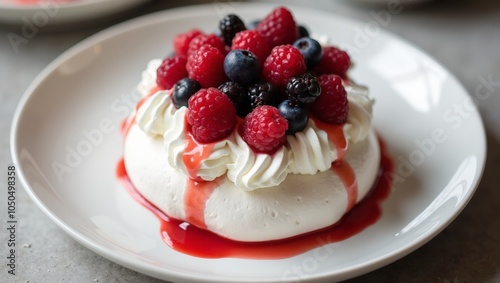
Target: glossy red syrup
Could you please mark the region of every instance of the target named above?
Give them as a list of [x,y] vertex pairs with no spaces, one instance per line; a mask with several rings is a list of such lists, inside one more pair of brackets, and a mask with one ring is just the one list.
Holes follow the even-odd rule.
[[344,134],[343,129],[344,124],[329,124],[321,121],[317,119],[311,114],[310,117],[318,128],[326,132],[330,140],[336,147],[337,153],[338,153],[337,160],[342,160],[345,155],[347,151],[348,144]]
[[346,190],[347,194],[347,202],[348,200],[346,211],[350,211],[356,203],[358,195],[358,187],[355,173],[352,167],[346,162],[342,160],[333,163],[331,169],[339,178],[343,184]]
[[189,125],[186,118],[184,122],[186,131],[185,138],[185,146],[183,156],[183,162],[187,170],[189,177],[192,179],[200,181],[198,177],[198,172],[200,168],[202,162],[208,158],[212,152],[214,144],[212,143],[203,144],[197,142],[191,133]]
[[[366,198],[356,205],[337,223],[329,227],[313,232],[286,239],[273,241],[250,243],[234,241],[224,238],[206,230],[197,227],[187,222],[171,218],[166,215],[143,197],[136,189],[128,177],[123,159],[119,163],[117,169],[117,176],[132,196],[140,203],[158,217],[160,221],[160,232],[166,244],[179,252],[198,257],[207,258],[222,258],[226,257],[256,259],[276,259],[292,257],[327,244],[344,240],[358,233],[376,222],[381,216],[381,203],[389,194],[392,182],[393,164],[384,144],[380,139],[381,151],[381,162],[378,176],[371,191]],[[197,202],[203,202],[211,188],[202,188],[203,192],[199,198],[190,200],[195,206]],[[342,168],[343,164],[335,164],[336,169],[349,171],[349,169]],[[200,216],[194,216],[198,221]]]

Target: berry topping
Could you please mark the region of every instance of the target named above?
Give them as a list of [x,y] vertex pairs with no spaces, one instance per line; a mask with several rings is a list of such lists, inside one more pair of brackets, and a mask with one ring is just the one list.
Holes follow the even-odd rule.
[[248,88],[248,94],[249,104],[250,110],[252,110],[259,106],[265,105],[269,105],[276,106],[281,102],[281,94],[279,89],[274,85],[265,81],[264,83],[260,83],[253,85]]
[[247,50],[251,52],[258,58],[260,63],[262,64],[270,53],[271,49],[269,45],[265,39],[261,34],[254,30],[247,30],[237,33],[233,39],[231,49],[234,50],[240,49],[243,50]]
[[328,75],[321,75],[317,78],[321,88],[321,95],[310,105],[309,110],[321,121],[332,124],[342,124],[346,122],[348,111],[348,105],[347,94],[342,84],[342,78],[339,76],[330,74]]
[[248,114],[247,97],[247,93],[246,89],[239,84],[234,82],[228,81],[218,87],[218,89],[228,96],[232,102],[236,109],[238,116],[244,118]]
[[185,33],[179,34],[173,39],[174,50],[176,54],[182,56],[187,57],[188,49],[189,49],[189,45],[192,39],[204,33],[197,29],[193,29]]
[[309,37],[302,37],[294,42],[293,46],[297,48],[303,55],[306,62],[307,70],[311,70],[316,67],[319,63],[322,57],[322,48],[319,42]]
[[308,112],[305,108],[298,104],[290,100],[285,100],[279,104],[278,109],[281,115],[287,120],[288,124],[288,129],[286,133],[287,135],[291,135],[295,133],[303,130],[307,125],[309,118]]
[[189,125],[191,125],[191,131],[195,139],[201,143],[208,143],[217,141],[226,138],[233,130],[236,124],[236,113],[235,108],[227,95],[215,88],[210,88],[206,89],[202,89],[195,93],[188,101],[188,112],[187,117]]
[[309,73],[305,73],[297,77],[292,78],[287,85],[286,92],[290,100],[300,103],[307,104],[314,102],[321,92],[321,87],[315,76]]
[[323,55],[318,66],[317,65],[316,72],[319,74],[336,74],[342,77],[346,78],[346,73],[349,68],[351,64],[350,58],[348,54],[344,51],[332,46],[328,46],[323,48]]
[[198,82],[189,78],[184,78],[180,80],[179,80],[174,86],[172,97],[173,102],[176,107],[179,108],[183,106],[187,107],[188,105],[188,99],[195,93],[199,90],[201,89],[201,87]]
[[215,47],[208,45],[203,45],[200,49],[196,51],[190,56],[188,58],[186,66],[189,77],[190,78],[197,81],[203,88],[216,87],[223,83],[227,80],[223,67],[224,63],[224,55]]
[[292,14],[290,11],[283,7],[279,7],[274,10],[268,15],[257,25],[257,29],[263,36],[267,40],[268,44],[272,47],[279,45],[290,44],[294,42],[299,36],[298,29]]
[[208,35],[202,34],[197,36],[189,43],[188,54],[187,52],[188,57],[198,50],[204,45],[209,45],[218,49],[221,53],[225,55],[227,53],[225,45],[221,38],[216,35],[212,33],[213,34],[206,34]]
[[266,105],[258,107],[248,114],[242,127],[241,134],[243,139],[256,153],[263,153],[272,154],[283,145],[286,139],[286,131],[288,127],[287,120],[281,116],[277,108]]
[[307,70],[305,61],[303,56],[298,49],[290,45],[282,45],[274,47],[264,63],[262,75],[265,79],[281,88],[285,88],[288,82],[292,77],[297,76],[303,73]]
[[188,76],[188,73],[186,69],[186,58],[178,55],[170,57],[163,60],[163,61],[157,70],[157,77],[156,81],[159,88],[164,90],[172,88],[177,81]]
[[226,45],[231,46],[232,41],[234,37],[237,33],[241,31],[246,30],[245,24],[243,22],[238,16],[233,14],[229,14],[222,18],[219,23],[219,27],[221,34],[221,36],[223,40]]
[[301,25],[298,25],[299,38],[300,37],[309,37],[310,35],[309,31],[308,30],[305,26]]
[[239,83],[243,85],[247,85],[256,81],[260,74],[260,65],[258,59],[252,52],[244,50],[231,50],[226,56],[224,60],[224,71],[228,78],[232,81]]

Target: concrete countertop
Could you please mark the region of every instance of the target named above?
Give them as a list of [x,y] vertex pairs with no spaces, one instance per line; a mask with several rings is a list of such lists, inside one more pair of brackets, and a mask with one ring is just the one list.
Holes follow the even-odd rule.
[[[433,57],[458,78],[469,93],[473,94],[480,83],[480,78],[489,78],[493,81],[491,98],[479,102],[478,106],[487,131],[488,147],[486,168],[477,192],[463,212],[440,234],[415,252],[385,267],[346,282],[440,282],[447,283],[470,282],[500,282],[500,199],[499,179],[500,161],[500,2],[485,0],[474,1],[462,0],[437,0],[423,5],[405,5],[402,12],[393,16],[385,28],[418,46]],[[6,231],[2,227],[0,249],[1,261],[0,282],[162,282],[109,261],[77,243],[53,223],[31,200],[20,186],[17,191],[18,246],[16,276],[7,276],[6,257],[8,252]],[[26,43],[14,47],[8,37],[9,32],[19,32],[21,27],[0,25],[0,167],[3,171],[0,175],[1,192],[0,215],[1,223],[6,223],[7,167],[12,164],[10,155],[9,134],[14,110],[21,96],[35,76],[55,58],[67,49],[81,40],[115,23],[151,12],[180,6],[186,3],[195,4],[204,1],[155,1],[105,22],[98,22],[86,27],[38,33]],[[337,13],[363,21],[374,21],[374,14],[385,6],[366,6],[349,4],[345,1],[323,0],[319,1],[308,1],[312,7]],[[307,5],[302,1],[277,1],[286,4]]]

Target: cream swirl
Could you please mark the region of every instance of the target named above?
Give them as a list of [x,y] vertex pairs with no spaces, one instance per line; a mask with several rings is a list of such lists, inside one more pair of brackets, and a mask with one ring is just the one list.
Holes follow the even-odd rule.
[[346,124],[344,127],[344,131],[349,141],[354,142],[358,142],[364,140],[367,136],[371,128],[372,122],[372,109],[374,101],[369,97],[369,93],[367,87],[356,85],[351,82],[349,85],[345,85],[346,92],[348,93],[348,103],[349,111]]
[[[187,176],[189,172],[184,163],[186,138],[185,119],[187,107],[176,108],[168,91],[159,91],[146,99],[137,112],[136,119],[139,128],[146,133],[152,136],[163,136],[166,150],[168,153],[168,162],[172,167],[181,169]],[[227,169],[227,164],[231,162],[231,151],[227,140],[214,144],[210,155],[200,163],[197,174],[198,177],[204,180],[210,181],[226,173]]]
[[328,170],[331,166],[332,162],[337,159],[338,155],[335,145],[330,141],[326,132],[317,128],[312,120],[310,120],[306,128],[300,132],[287,136],[287,147],[290,157],[289,172],[295,174],[314,174],[319,171],[322,172]]
[[168,91],[158,91],[153,95],[145,100],[142,106],[137,110],[136,119],[138,126],[145,132],[151,135],[163,135],[168,127],[168,125],[172,125],[172,118],[177,110],[171,101],[171,98]]
[[157,86],[156,80],[157,76],[156,72],[159,66],[161,65],[162,61],[161,59],[152,59],[148,64],[146,69],[142,72],[141,76],[141,80],[137,87],[137,91],[141,94],[141,97],[145,97],[151,93],[149,92]]
[[227,174],[228,179],[233,182],[236,186],[246,190],[255,190],[261,188],[277,186],[284,180],[287,174],[288,162],[288,155],[286,147],[283,146],[272,155],[259,153],[255,153],[248,145],[239,134],[236,130],[234,136],[236,142],[229,143],[233,154],[232,162],[226,165],[228,169]]
[[[204,160],[200,160],[194,176],[189,175],[194,173],[185,164],[187,138],[186,119],[187,107],[182,107],[178,110],[173,104],[169,91],[158,91],[145,101],[137,113],[137,122],[140,128],[146,133],[154,136],[163,135],[165,149],[167,153],[169,165],[180,170],[188,176],[210,181],[225,174],[237,187],[248,191],[264,188],[277,186],[286,178],[287,174],[314,174],[328,170],[332,162],[339,158],[339,153],[328,132],[316,126],[312,119],[305,129],[292,135],[288,135],[285,145],[272,155],[255,153],[236,131],[224,140],[211,144],[211,150]],[[348,95],[349,111],[346,124],[342,128],[347,143],[354,143],[364,140],[370,131],[371,127],[373,99],[369,98],[367,89],[349,82],[345,87]],[[162,60],[153,60],[148,65],[147,70],[143,72],[142,80],[137,89],[145,96],[156,87],[156,69]]]

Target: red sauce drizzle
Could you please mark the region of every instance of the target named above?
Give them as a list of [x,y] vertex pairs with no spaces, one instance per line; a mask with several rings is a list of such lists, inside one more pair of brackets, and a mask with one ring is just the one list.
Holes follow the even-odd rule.
[[184,198],[184,205],[186,220],[190,223],[198,227],[203,229],[207,229],[205,222],[204,214],[207,200],[209,199],[213,191],[220,185],[217,179],[211,182],[201,181],[202,182],[195,181],[188,177],[186,192]]
[[335,144],[338,155],[336,160],[342,160],[346,153],[348,145],[347,141],[344,134],[343,129],[344,124],[329,124],[321,121],[317,119],[310,115],[310,117],[314,122],[316,126],[327,133],[329,139]]
[[344,186],[346,190],[347,194],[347,199],[348,201],[346,211],[350,211],[356,203],[358,195],[358,188],[356,176],[354,171],[350,165],[342,160],[333,163],[331,169],[340,179]]
[[188,123],[186,118],[184,122],[186,131],[185,138],[185,147],[183,155],[183,162],[190,178],[195,180],[202,181],[198,176],[198,172],[200,168],[201,164],[205,159],[209,157],[212,152],[214,144],[213,143],[203,144],[196,141],[189,130],[190,126]]
[[[258,259],[273,259],[288,258],[331,243],[341,241],[354,235],[376,222],[381,216],[381,203],[389,194],[391,187],[394,166],[383,142],[379,140],[381,147],[381,162],[378,176],[370,192],[365,199],[356,205],[337,223],[327,228],[290,238],[273,241],[249,243],[230,240],[217,235],[207,230],[201,229],[184,221],[171,218],[166,215],[147,200],[138,192],[128,177],[123,159],[118,163],[117,174],[119,179],[135,199],[157,216],[160,221],[160,232],[166,244],[177,251],[190,255],[205,258],[221,258],[228,257]],[[204,195],[199,200],[203,201]]]

